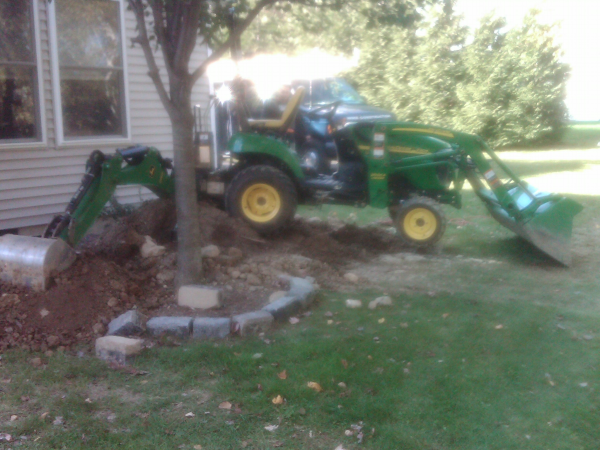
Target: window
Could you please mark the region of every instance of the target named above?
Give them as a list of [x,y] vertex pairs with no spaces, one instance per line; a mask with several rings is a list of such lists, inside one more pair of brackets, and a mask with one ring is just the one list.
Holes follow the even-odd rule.
[[54,63],[55,77],[58,81],[58,86],[54,85],[58,95],[57,103],[61,107],[57,112],[59,133],[65,141],[95,138],[128,138],[127,108],[124,51],[122,31],[123,26],[121,2],[117,0],[54,0],[53,15],[54,15],[56,56]]
[[301,80],[291,82],[293,87],[302,86],[306,88],[307,96],[306,94],[303,102],[306,105],[321,105],[341,101],[347,104],[364,104],[364,100],[347,82],[340,78],[333,78],[331,79],[316,79],[311,81]]
[[41,140],[41,125],[38,89],[38,65],[34,24],[33,0],[0,0],[0,144],[24,142]]

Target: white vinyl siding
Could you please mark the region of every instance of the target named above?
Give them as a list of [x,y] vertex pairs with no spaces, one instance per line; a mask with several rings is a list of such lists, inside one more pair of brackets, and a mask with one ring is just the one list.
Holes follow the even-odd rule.
[[[0,148],[0,230],[31,227],[47,224],[54,215],[62,212],[79,185],[87,158],[94,149],[99,149],[108,155],[115,152],[115,146],[107,143],[86,143],[78,145],[57,145],[55,126],[50,53],[48,30],[48,14],[46,1],[38,1],[39,23],[35,25],[39,30],[45,119],[46,145],[27,148]],[[157,147],[165,157],[172,157],[172,138],[170,121],[150,79],[143,52],[139,46],[131,48],[131,38],[136,35],[135,16],[129,11],[125,11],[127,65],[129,96],[131,139],[126,143],[120,143],[119,147],[138,143]],[[117,189],[117,200],[124,204],[138,203],[153,197],[152,192],[138,186],[124,186]],[[193,103],[200,103],[205,111],[209,101],[208,80],[204,77],[194,86]],[[206,58],[207,47],[197,47],[192,59],[196,65]],[[158,65],[162,66],[161,51],[156,54]],[[204,126],[209,127],[209,120],[204,120]],[[166,75],[163,69],[162,74],[166,81]]]

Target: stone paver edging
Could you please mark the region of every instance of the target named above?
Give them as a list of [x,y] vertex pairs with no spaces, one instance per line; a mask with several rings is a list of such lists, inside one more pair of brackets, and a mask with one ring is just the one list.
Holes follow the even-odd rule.
[[[122,345],[121,341],[112,345],[112,339],[122,339],[127,336],[138,335],[145,330],[147,334],[154,337],[166,334],[183,339],[191,337],[193,339],[221,339],[231,335],[247,336],[260,333],[269,329],[275,321],[285,321],[302,309],[308,308],[314,300],[316,295],[313,277],[301,278],[283,275],[279,278],[285,282],[289,283],[289,288],[282,297],[266,305],[262,309],[229,317],[177,317],[163,316],[151,318],[144,324],[145,317],[134,310],[126,312],[111,321],[109,325],[109,335],[98,339],[96,355],[102,359],[124,363],[130,361],[131,357],[141,352],[143,346],[139,344],[127,346],[126,350],[127,354],[120,354],[119,350]],[[109,352],[105,348],[108,343],[111,347]],[[98,347],[98,341],[106,343]]]

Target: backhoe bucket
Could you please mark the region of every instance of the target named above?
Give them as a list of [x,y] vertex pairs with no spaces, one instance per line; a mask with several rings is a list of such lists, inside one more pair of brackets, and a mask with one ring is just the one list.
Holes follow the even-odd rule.
[[0,279],[11,284],[27,286],[38,291],[47,289],[51,277],[68,268],[75,260],[76,256],[74,250],[61,239],[51,239],[12,235],[5,235],[0,237]]
[[503,209],[493,193],[487,189],[479,193],[481,198],[485,200],[487,207],[494,218],[503,225],[516,233],[537,248],[559,262],[567,266],[571,265],[571,252],[570,247],[573,219],[583,208],[579,203],[567,198],[539,191],[530,186],[523,185],[530,192],[528,193],[521,187],[513,187],[508,192],[515,202],[520,213],[516,217],[512,217]]

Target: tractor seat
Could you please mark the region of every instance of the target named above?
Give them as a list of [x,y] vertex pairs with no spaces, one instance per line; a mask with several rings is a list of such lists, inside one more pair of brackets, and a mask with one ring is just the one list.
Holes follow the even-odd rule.
[[290,99],[280,119],[270,119],[264,120],[248,119],[248,124],[250,128],[259,131],[269,131],[285,133],[294,119],[304,96],[305,87],[299,86],[296,91]]

